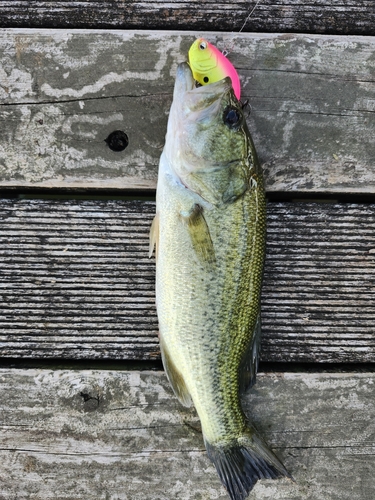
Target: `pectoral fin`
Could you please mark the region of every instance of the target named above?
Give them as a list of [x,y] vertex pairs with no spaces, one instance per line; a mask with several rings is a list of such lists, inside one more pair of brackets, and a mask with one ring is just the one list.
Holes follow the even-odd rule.
[[209,264],[213,264],[216,262],[215,253],[209,229],[203,214],[203,209],[199,204],[195,204],[190,212],[186,214],[181,213],[181,218],[188,229],[192,244],[197,256],[202,263],[206,265]]
[[159,216],[157,213],[153,220],[150,231],[149,244],[149,258],[151,257],[153,252],[155,246],[155,251],[156,261],[158,256],[159,234]]
[[261,331],[261,319],[259,313],[253,335],[253,338],[248,350],[245,354],[240,368],[240,392],[242,393],[255,384],[257,371],[258,370],[260,349]]
[[169,381],[176,396],[182,405],[186,407],[191,407],[192,401],[184,380],[182,375],[173,362],[171,357],[165,345],[161,335],[160,336],[160,346],[163,365]]

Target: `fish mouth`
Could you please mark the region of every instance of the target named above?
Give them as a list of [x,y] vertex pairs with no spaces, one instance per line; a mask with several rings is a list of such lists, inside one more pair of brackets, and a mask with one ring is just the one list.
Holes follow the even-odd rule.
[[222,98],[224,94],[230,92],[232,88],[232,83],[230,77],[226,77],[223,79],[213,83],[202,86],[196,87],[195,81],[193,77],[191,69],[188,63],[180,63],[177,68],[175,87],[174,95],[174,99],[181,100],[188,109],[192,111],[198,111],[206,108],[216,101]]

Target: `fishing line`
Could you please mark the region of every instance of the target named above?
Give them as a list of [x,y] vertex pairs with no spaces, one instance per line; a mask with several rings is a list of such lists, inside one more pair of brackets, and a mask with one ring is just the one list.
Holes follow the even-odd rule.
[[258,0],[250,12],[247,16],[242,26],[239,31],[235,34],[233,31],[232,35],[231,44],[230,43],[229,47],[225,47],[222,51],[223,55],[226,57],[233,51],[235,38],[242,32],[246,25],[248,21],[262,0]]

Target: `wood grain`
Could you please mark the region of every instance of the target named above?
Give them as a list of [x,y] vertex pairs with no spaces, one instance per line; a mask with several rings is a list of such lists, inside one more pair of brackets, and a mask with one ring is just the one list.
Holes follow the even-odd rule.
[[[155,189],[158,163],[163,145],[177,62],[186,60],[187,50],[198,33],[187,32],[44,30],[16,30],[0,31],[0,187],[18,189],[25,187],[99,189]],[[344,193],[375,193],[373,167],[375,152],[373,133],[375,125],[374,102],[375,82],[373,57],[375,42],[373,37],[350,37],[285,34],[242,34],[237,37],[230,57],[241,77],[244,99],[250,99],[251,111],[248,121],[265,173],[267,192]],[[125,131],[129,138],[129,146],[121,153],[110,150],[105,140],[115,130]],[[206,33],[209,39],[221,48],[231,43],[231,33]]]
[[[196,0],[186,2],[173,1],[166,3],[162,0],[147,1],[123,0],[112,1],[98,0],[87,2],[65,0],[56,2],[44,1],[36,1],[2,0],[0,10],[2,27],[65,28],[116,28],[125,29],[142,28],[158,30],[165,29],[239,31],[255,3],[241,0],[228,1]],[[292,2],[285,0],[262,0],[244,27],[244,31],[273,32],[292,32],[373,35],[374,31],[375,12],[372,0],[296,0]]]
[[[29,370],[1,369],[0,374],[1,410],[1,467],[2,499],[113,499],[154,500],[229,499],[205,453],[198,419],[194,411],[181,407],[174,396],[164,374],[160,372]],[[373,498],[375,491],[373,479],[375,437],[375,377],[373,373],[351,374],[320,374],[260,374],[256,386],[244,399],[244,406],[250,420],[285,464],[296,480],[264,481],[258,483],[249,498],[255,500],[361,500]]]
[[[0,254],[2,279],[0,283],[0,354],[4,357],[96,359],[159,359],[156,313],[154,303],[154,259],[148,259],[148,234],[155,208],[153,202],[98,201],[0,200]],[[374,324],[375,264],[375,205],[296,203],[269,203],[266,265],[262,301],[263,332],[262,361],[331,362],[375,362]]]

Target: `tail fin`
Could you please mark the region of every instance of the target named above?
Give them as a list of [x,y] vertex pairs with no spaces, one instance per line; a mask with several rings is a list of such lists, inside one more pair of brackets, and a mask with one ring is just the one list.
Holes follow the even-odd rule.
[[212,445],[205,440],[206,449],[209,457],[214,464],[221,480],[230,495],[231,500],[245,500],[259,479],[274,479],[282,477],[287,477],[293,480],[292,476],[288,472],[279,460],[261,439],[255,433],[251,436],[245,436],[228,446],[223,447]]

